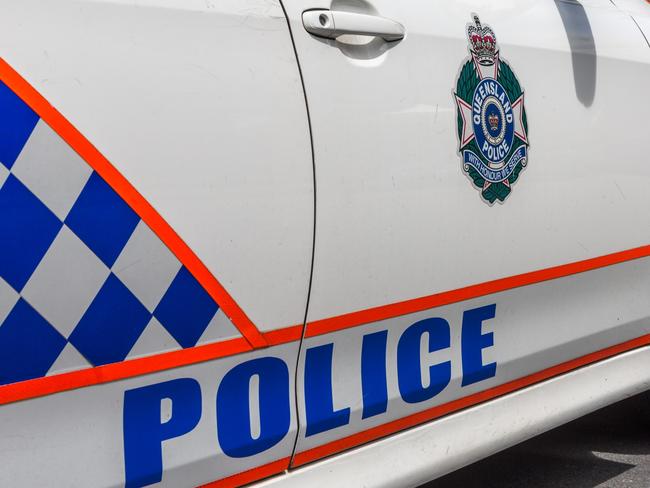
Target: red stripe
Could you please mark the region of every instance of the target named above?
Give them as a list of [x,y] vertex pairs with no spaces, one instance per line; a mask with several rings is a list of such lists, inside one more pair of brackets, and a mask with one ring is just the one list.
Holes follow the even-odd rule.
[[116,169],[77,129],[25,80],[0,57],[0,79],[13,91],[61,137],[113,188],[168,247],[226,313],[238,329],[253,347],[266,347],[267,343],[254,324],[207,268],[187,245],[158,213]]
[[263,334],[267,343],[271,346],[278,345],[290,342],[297,341],[301,340],[302,336],[303,326],[301,325],[297,325],[288,327],[267,332]]
[[[149,356],[82,370],[48,376],[0,386],[0,405],[51,394],[109,382],[156,372],[230,356],[254,350],[243,337],[225,341],[198,346],[181,350],[161,353]],[[265,340],[272,346],[300,340],[302,335],[302,326],[295,326],[264,333]]]
[[365,324],[434,308],[462,301],[541,282],[560,278],[632,260],[650,256],[650,244],[640,247],[572,263],[557,266],[473,285],[418,298],[350,313],[315,321],[308,322],[305,337],[312,337]]
[[316,460],[369,442],[457,411],[521,389],[581,367],[639,347],[650,345],[650,334],[638,338],[586,355],[496,387],[419,412],[320,446],[295,454],[291,467],[297,467]]
[[233,475],[229,477],[200,486],[199,488],[228,488],[241,486],[279,473],[287,469],[288,470],[290,458],[288,457]]
[[252,350],[245,338],[237,338],[231,340],[194,347],[101,366],[18,382],[0,386],[0,405],[22,400],[104,383],[206,361],[233,355]]

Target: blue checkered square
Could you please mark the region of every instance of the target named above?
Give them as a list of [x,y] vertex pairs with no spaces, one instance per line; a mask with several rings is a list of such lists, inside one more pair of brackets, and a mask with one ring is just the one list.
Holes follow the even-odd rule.
[[57,358],[66,345],[66,340],[40,315],[21,297],[0,327],[0,385],[29,379],[44,376]]
[[69,341],[94,365],[99,365],[123,361],[149,322],[151,315],[147,310],[116,276],[112,272],[70,336]]
[[10,170],[37,123],[39,118],[16,94],[7,87],[4,83],[0,82],[0,162]]
[[140,219],[137,215],[126,203],[97,173],[93,173],[66,218],[65,222],[72,230],[108,267],[112,266],[129,239]]
[[183,265],[179,271],[155,310],[154,315],[158,320],[170,333],[183,348],[194,347],[218,309],[218,305]]
[[0,190],[0,247],[0,276],[6,281],[17,291],[20,292],[55,238],[62,225],[61,221],[16,178],[10,174],[7,180]]

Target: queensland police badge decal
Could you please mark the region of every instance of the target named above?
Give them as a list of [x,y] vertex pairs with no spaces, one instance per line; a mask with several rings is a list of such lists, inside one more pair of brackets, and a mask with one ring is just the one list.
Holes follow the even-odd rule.
[[509,195],[522,170],[526,167],[528,160],[527,120],[524,105],[524,93],[517,78],[507,62],[501,58],[495,34],[489,26],[481,24],[477,15],[473,15],[474,23],[467,26],[470,55],[461,67],[454,95],[457,106],[457,124],[459,147],[463,170],[481,192],[481,196],[490,205],[496,201],[503,202]]

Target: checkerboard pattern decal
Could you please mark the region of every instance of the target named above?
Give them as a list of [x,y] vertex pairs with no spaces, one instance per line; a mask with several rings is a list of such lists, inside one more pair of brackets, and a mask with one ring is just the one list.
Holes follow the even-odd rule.
[[242,336],[206,291],[137,214],[76,152],[14,93],[0,81],[0,385],[86,368]]

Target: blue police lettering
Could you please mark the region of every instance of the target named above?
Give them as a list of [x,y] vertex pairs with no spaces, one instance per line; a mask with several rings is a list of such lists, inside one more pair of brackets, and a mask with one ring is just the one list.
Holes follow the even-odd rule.
[[388,332],[386,329],[372,334],[368,334],[363,337],[361,367],[363,410],[362,417],[363,419],[377,415],[386,412],[388,403],[388,393],[386,369],[386,352]]
[[349,424],[350,408],[334,410],[333,404],[332,371],[332,360],[334,344],[330,343],[325,345],[311,348],[306,351],[305,364],[305,394],[306,416],[306,437]]
[[421,367],[420,342],[423,335],[428,334],[428,352],[433,352],[449,348],[451,344],[449,323],[441,318],[429,318],[417,322],[406,329],[399,340],[397,352],[397,366],[399,389],[403,400],[409,403],[418,403],[432,398],[438,394],[448,385],[451,378],[451,361],[446,361],[429,367],[429,385],[425,387],[421,375]]
[[[495,345],[494,332],[483,332],[483,323],[496,317],[496,303],[464,311],[460,328],[460,344],[453,345],[450,322],[440,317],[425,318],[412,324],[390,342],[391,329],[375,330],[361,336],[359,369],[354,374],[358,375],[361,391],[352,398],[337,399],[345,406],[335,409],[332,377],[335,341],[310,347],[305,350],[303,385],[305,416],[305,435],[309,437],[348,425],[351,421],[352,405],[362,407],[361,420],[386,414],[391,403],[400,399],[410,405],[427,401],[440,394],[451,383],[452,359],[440,360],[422,373],[422,366],[428,354],[448,351],[450,359],[458,356],[452,353],[452,347],[459,347],[462,370],[461,386],[466,387],[496,376],[497,362],[484,364],[483,351]],[[269,450],[285,439],[291,427],[293,392],[290,379],[290,367],[281,358],[266,356],[244,361],[228,370],[219,383],[214,401],[216,418],[215,453],[221,452],[232,458],[250,457]],[[126,487],[139,487],[161,482],[163,473],[162,443],[189,434],[202,420],[202,392],[199,384],[194,378],[180,378],[126,391],[124,395],[123,426]],[[166,421],[160,420],[163,400],[171,402],[171,414]],[[259,431],[253,433],[251,411],[259,412]],[[399,391],[399,397],[389,402],[389,391]],[[388,378],[396,378],[398,383],[390,389]],[[257,395],[251,396],[251,387],[257,384]],[[339,338],[346,340],[345,331]]]
[[[162,452],[162,442],[186,434],[196,427],[201,417],[201,390],[198,382],[190,378],[180,378],[169,381],[126,391],[124,396],[123,425],[126,487],[131,488],[144,486],[161,481],[163,469]],[[164,399],[171,400],[171,417],[165,422],[161,422],[161,406]]]
[[[248,361],[236,366],[225,375],[219,386],[216,400],[217,428],[219,444],[225,455],[236,458],[252,456],[268,449],[280,442],[289,431],[290,423],[290,412],[289,373],[287,365],[280,359],[272,357],[265,357]],[[252,377],[257,375],[259,379],[259,410],[260,432],[258,437],[254,438],[251,432],[249,385]]]
[[495,344],[492,331],[483,335],[482,328],[483,321],[494,318],[496,311],[496,304],[486,306],[466,311],[463,314],[461,338],[461,347],[463,374],[462,386],[470,385],[495,376],[497,364],[493,362],[484,366],[482,360],[482,350]]
[[[216,397],[217,444],[226,455],[237,458],[251,456],[271,448],[283,439],[289,431],[291,419],[289,383],[289,371],[285,362],[279,358],[263,357],[241,363],[226,373],[219,386]],[[165,382],[128,390],[124,393],[123,423],[125,474],[126,487],[131,488],[146,486],[161,481],[163,471],[162,442],[187,434],[197,426],[202,417],[202,398],[200,384],[193,378],[180,378]],[[249,408],[249,384],[253,376],[259,376],[259,415],[260,431],[258,436],[252,436]],[[165,422],[161,422],[161,406],[164,399],[171,401],[171,417]]]

